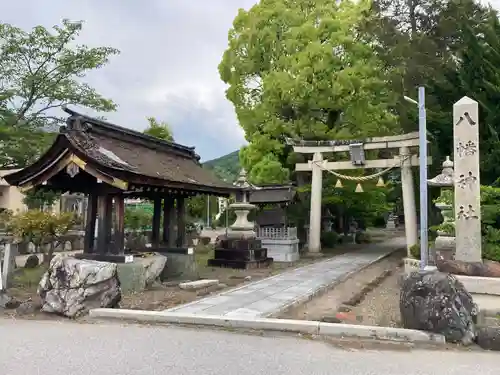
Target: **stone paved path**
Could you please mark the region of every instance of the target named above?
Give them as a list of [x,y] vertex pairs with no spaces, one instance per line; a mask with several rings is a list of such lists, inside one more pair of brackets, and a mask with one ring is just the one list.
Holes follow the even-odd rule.
[[208,297],[183,305],[172,308],[164,311],[200,315],[208,315],[251,318],[266,317],[283,309],[298,300],[303,300],[312,295],[322,288],[332,284],[347,275],[375,262],[386,255],[398,249],[405,247],[405,237],[397,237],[381,243],[368,245],[366,249],[337,256],[331,259],[323,261],[282,273],[278,275],[247,284],[241,287],[223,292],[217,295]]

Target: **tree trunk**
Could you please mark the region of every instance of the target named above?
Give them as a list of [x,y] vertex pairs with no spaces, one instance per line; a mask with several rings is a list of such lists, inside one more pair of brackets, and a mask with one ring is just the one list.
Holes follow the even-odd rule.
[[43,258],[43,264],[47,266],[49,265],[51,260],[53,256],[54,250],[54,241],[50,241],[49,249],[48,249],[46,253],[44,251]]

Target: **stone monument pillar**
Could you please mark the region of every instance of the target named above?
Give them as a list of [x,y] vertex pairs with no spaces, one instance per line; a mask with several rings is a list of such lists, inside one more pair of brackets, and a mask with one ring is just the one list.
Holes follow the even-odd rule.
[[323,161],[322,153],[315,152],[313,156],[313,160],[309,162],[311,166],[312,172],[311,194],[310,215],[310,222],[308,241],[308,253],[318,254],[321,250],[321,244],[320,240],[321,232],[321,216],[322,194],[322,174],[323,172],[320,166]]
[[479,170],[479,132],[478,103],[467,97],[463,97],[453,106],[455,181],[454,201],[455,206],[456,246],[455,259],[460,261],[473,262],[482,262],[481,239],[480,181]]

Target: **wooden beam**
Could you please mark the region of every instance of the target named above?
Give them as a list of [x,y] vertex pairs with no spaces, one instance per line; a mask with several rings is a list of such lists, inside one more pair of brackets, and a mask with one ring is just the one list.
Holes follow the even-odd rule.
[[[366,139],[363,148],[364,150],[387,149],[405,147],[414,147],[419,146],[419,139],[418,132],[414,132],[403,135],[380,137],[375,137]],[[324,153],[347,152],[349,151],[349,145],[316,146],[299,146],[293,146],[294,152],[306,154],[309,153],[311,154],[317,152]]]
[[[361,166],[354,166],[351,161],[340,161],[332,162],[324,161],[322,165],[324,170],[348,170],[371,169],[383,168],[396,167],[400,167],[401,165],[400,157],[398,156],[393,159],[389,159],[367,160],[365,165]],[[311,161],[308,163],[297,163],[295,170],[298,172],[308,171],[312,171]],[[419,157],[413,154],[410,161],[412,166],[419,166]],[[432,158],[428,156],[428,165],[432,164]]]

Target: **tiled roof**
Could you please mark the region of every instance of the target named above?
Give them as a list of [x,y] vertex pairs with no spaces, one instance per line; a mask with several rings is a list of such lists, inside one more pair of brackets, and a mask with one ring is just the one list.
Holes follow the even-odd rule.
[[73,111],[67,110],[71,115],[68,121],[68,126],[63,131],[72,145],[99,163],[107,167],[167,181],[186,184],[193,186],[217,188],[234,190],[233,186],[219,179],[210,171],[203,168],[199,162],[199,157],[195,152],[193,147],[188,147],[171,142],[161,140],[130,129],[124,128],[93,118],[81,115]]
[[258,189],[250,191],[250,203],[254,204],[277,203],[284,203],[291,202],[296,194],[295,190],[292,186],[288,186],[275,186],[259,187]]

